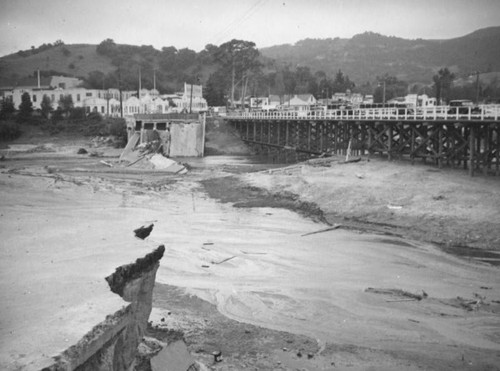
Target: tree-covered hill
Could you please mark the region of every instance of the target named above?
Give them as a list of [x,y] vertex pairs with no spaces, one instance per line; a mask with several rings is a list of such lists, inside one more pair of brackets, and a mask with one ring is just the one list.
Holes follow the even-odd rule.
[[[446,40],[411,40],[367,32],[348,39],[335,38],[302,40],[293,45],[280,45],[257,50],[253,41],[232,40],[218,46],[209,44],[200,53],[188,48],[178,49],[169,45],[159,50],[150,45],[141,46],[117,44],[109,38],[96,45],[77,44],[68,46],[59,40],[52,44],[46,44],[0,58],[0,86],[15,86],[22,79],[28,76],[34,77],[39,69],[43,77],[57,74],[78,77],[84,80],[87,88],[120,88],[124,90],[138,90],[140,75],[141,88],[153,89],[154,84],[161,93],[171,93],[182,90],[184,83],[202,84],[209,105],[223,105],[231,98],[238,99],[242,96],[275,94],[280,95],[310,93],[319,98],[348,89],[365,94],[373,94],[381,100],[382,94],[376,91],[384,81],[388,90],[386,98],[410,92],[431,92],[435,75],[445,67],[453,78],[468,82],[462,91],[449,95],[460,97],[476,96],[478,87],[469,81],[468,77],[479,71],[483,74],[500,71],[500,26],[482,29],[462,37]],[[482,85],[479,95],[489,100],[498,98],[499,82],[497,78]]]
[[333,74],[340,69],[348,75],[358,84],[368,81],[373,81],[376,76],[381,76],[388,74],[409,82],[429,82],[434,74],[442,67],[447,67],[458,76],[468,75],[478,71],[483,72],[500,71],[500,26],[482,29],[462,37],[446,40],[427,40],[421,39],[411,40],[386,36],[369,32],[357,35],[350,39],[331,38],[327,39],[308,39],[300,41],[293,45],[281,45],[260,49],[263,56],[293,65],[308,66],[313,70],[321,69],[328,74]]

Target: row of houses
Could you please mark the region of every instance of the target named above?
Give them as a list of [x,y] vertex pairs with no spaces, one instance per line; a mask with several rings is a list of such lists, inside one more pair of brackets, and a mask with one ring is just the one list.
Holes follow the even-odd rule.
[[[347,93],[336,93],[327,98],[317,99],[312,94],[276,95],[271,95],[268,97],[247,97],[244,101],[244,106],[241,101],[235,102],[235,107],[239,108],[260,109],[266,110],[273,109],[284,109],[305,110],[319,106],[332,108],[339,105],[358,106],[365,104],[374,104],[373,95],[364,95],[357,93],[345,92]],[[386,102],[388,104],[404,104],[415,107],[428,107],[437,105],[436,98],[430,97],[425,94],[421,95],[413,94],[409,94],[404,97],[398,97]]]
[[54,110],[59,106],[59,102],[66,97],[70,96],[74,107],[84,108],[87,113],[95,112],[112,117],[128,116],[136,114],[195,112],[203,112],[208,110],[207,102],[202,95],[202,86],[196,85],[184,84],[184,92],[160,95],[157,89],[142,89],[138,91],[120,91],[116,89],[88,89],[78,86],[83,82],[77,79],[60,76],[54,76],[49,79],[37,79],[34,84],[20,84],[14,87],[5,87],[0,88],[1,99],[11,99],[15,107],[19,107],[22,101],[23,94],[28,93],[34,109],[40,109],[44,96],[48,97]]

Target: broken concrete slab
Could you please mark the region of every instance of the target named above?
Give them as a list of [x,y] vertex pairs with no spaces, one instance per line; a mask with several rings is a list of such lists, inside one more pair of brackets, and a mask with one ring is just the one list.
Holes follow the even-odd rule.
[[172,343],[159,352],[156,356],[151,359],[151,367],[153,371],[162,371],[166,370],[173,371],[188,371],[195,362],[193,358],[188,351],[186,344],[181,340],[177,341]]

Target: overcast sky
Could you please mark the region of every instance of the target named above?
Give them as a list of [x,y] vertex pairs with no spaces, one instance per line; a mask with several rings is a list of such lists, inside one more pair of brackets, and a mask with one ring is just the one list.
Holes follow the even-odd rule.
[[152,45],[158,49],[168,45],[180,49],[186,47],[200,52],[207,44],[219,45],[234,38],[255,42],[258,48],[295,42],[307,38],[349,38],[356,34],[371,31],[386,35],[406,38],[445,39],[462,36],[480,28],[500,25],[500,0],[182,0],[0,0],[0,56],[54,42],[59,39],[68,44],[82,43],[97,44],[110,37],[117,43],[137,45]]

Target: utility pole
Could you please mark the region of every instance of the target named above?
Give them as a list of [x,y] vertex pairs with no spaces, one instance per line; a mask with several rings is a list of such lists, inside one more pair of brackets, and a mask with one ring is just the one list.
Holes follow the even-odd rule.
[[233,55],[232,66],[232,75],[231,92],[231,108],[234,108],[234,99],[235,81],[235,60]]
[[383,85],[383,103],[385,106],[386,96],[386,82],[384,78]]
[[193,84],[191,84],[190,93],[190,106],[189,113],[192,113],[192,105],[193,89]]
[[119,90],[120,104],[120,117],[123,118],[123,104],[122,97],[121,80],[121,71],[119,66],[118,71],[118,86]]
[[479,76],[480,72],[478,71],[474,72],[476,73],[476,104],[479,104]]
[[138,97],[140,100],[141,96],[141,68],[139,65],[139,86]]

